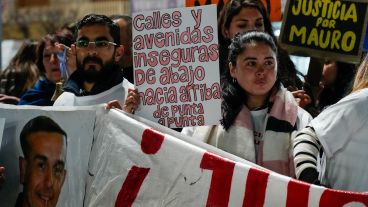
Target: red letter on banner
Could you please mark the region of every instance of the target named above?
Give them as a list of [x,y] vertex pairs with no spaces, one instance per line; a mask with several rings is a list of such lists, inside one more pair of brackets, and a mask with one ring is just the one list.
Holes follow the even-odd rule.
[[249,171],[247,177],[245,194],[243,203],[243,207],[262,207],[264,203],[266,190],[268,181],[269,173],[258,169],[252,168],[251,167]]
[[292,207],[296,206],[301,207],[308,207],[309,195],[309,190],[311,185],[307,183],[293,179],[289,181],[288,186],[287,198],[286,207]]
[[320,207],[339,206],[345,206],[346,204],[353,203],[357,204],[358,203],[365,204],[363,205],[368,206],[368,195],[366,194],[356,192],[342,191],[334,190],[330,189],[326,189],[323,193],[320,200]]
[[148,168],[138,168],[140,167],[133,166],[130,170],[126,179],[124,182],[122,187],[117,197],[117,199],[115,203],[115,207],[123,207],[132,206],[133,203],[137,195],[142,184],[150,169]]
[[[117,197],[117,199],[115,203],[115,207],[127,206],[131,206],[136,198],[142,184],[150,169],[151,168],[144,168],[133,166],[130,170]],[[146,154],[154,154],[158,152],[164,140],[164,135],[158,132],[151,129],[145,129],[142,135],[141,150]]]
[[158,132],[151,129],[145,129],[142,136],[141,147],[141,149],[144,153],[149,154],[155,154],[160,148],[162,144],[164,139],[164,135]]
[[213,170],[211,181],[211,184],[207,201],[207,206],[215,206],[222,207],[228,206],[229,199],[231,187],[231,184],[235,163],[229,160],[223,158],[217,155],[207,152],[205,152],[202,159],[200,166],[203,169]]

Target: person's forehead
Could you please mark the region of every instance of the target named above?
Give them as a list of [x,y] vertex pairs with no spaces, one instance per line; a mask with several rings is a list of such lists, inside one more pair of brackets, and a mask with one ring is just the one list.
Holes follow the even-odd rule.
[[234,17],[246,19],[247,18],[254,18],[254,19],[262,17],[262,13],[257,9],[253,7],[245,7],[241,9],[238,15],[237,15]]
[[56,48],[55,44],[50,43],[52,42],[47,42],[45,45],[44,51],[42,52],[47,52],[51,51],[56,50]]
[[34,132],[30,134],[27,136],[27,140],[30,146],[30,153],[31,157],[32,157],[37,154],[43,155],[44,156],[49,158],[47,159],[56,160],[61,160],[59,159],[65,160],[66,156],[65,151],[66,153],[66,141],[65,136],[61,134],[56,132],[52,132],[38,131],[39,132]]
[[95,25],[91,25],[85,26],[79,29],[78,32],[77,39],[83,37],[87,38],[91,40],[95,39],[96,38],[105,37],[108,39],[112,39],[114,38],[110,35],[110,31],[108,26],[106,25],[101,25],[97,24]]

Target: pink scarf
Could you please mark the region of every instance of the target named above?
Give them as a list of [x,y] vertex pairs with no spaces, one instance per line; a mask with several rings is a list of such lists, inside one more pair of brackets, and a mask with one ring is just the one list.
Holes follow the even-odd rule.
[[296,130],[296,123],[298,111],[298,107],[293,95],[284,88],[282,86],[279,91],[274,91],[270,97],[268,106],[270,107],[266,116],[265,131],[264,130],[262,140],[259,144],[259,149],[257,154],[256,154],[251,116],[249,109],[245,105],[241,110],[235,120],[233,125],[219,137],[218,143],[218,147],[226,151],[244,158],[259,165],[284,175],[290,176],[294,176],[294,169],[292,155],[292,146],[291,133]]

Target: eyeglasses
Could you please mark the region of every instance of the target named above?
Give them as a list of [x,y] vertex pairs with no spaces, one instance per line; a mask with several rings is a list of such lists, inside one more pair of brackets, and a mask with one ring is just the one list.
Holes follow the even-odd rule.
[[116,43],[105,40],[87,41],[89,40],[79,40],[75,43],[77,47],[82,48],[88,48],[91,43],[93,43],[94,44],[96,48],[107,48],[111,45],[115,46],[117,45]]

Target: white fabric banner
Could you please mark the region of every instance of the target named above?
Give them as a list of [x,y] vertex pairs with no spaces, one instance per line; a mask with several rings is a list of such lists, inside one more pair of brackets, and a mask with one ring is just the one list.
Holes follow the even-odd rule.
[[25,123],[32,118],[42,114],[52,118],[68,133],[67,164],[67,179],[64,184],[59,199],[58,206],[235,206],[299,206],[303,207],[322,206],[368,206],[368,194],[333,190],[301,182],[263,169],[253,164],[208,145],[184,136],[174,131],[142,118],[121,112],[117,110],[104,110],[101,106],[97,111],[79,107],[12,107],[0,105],[1,118],[5,119],[5,126],[3,140],[0,151],[0,165],[5,166],[7,178],[5,184],[0,191],[0,206],[14,206],[14,202],[20,190],[18,165],[19,147],[19,133]]
[[90,206],[271,206],[368,206],[368,194],[356,193],[333,190],[318,186],[311,185],[268,171],[253,167],[246,160],[241,160],[220,150],[206,146],[202,149],[203,143],[198,143],[190,138],[181,136],[170,130],[164,130],[156,124],[136,119],[114,110],[98,117],[95,132],[96,140],[91,153],[85,205]]

